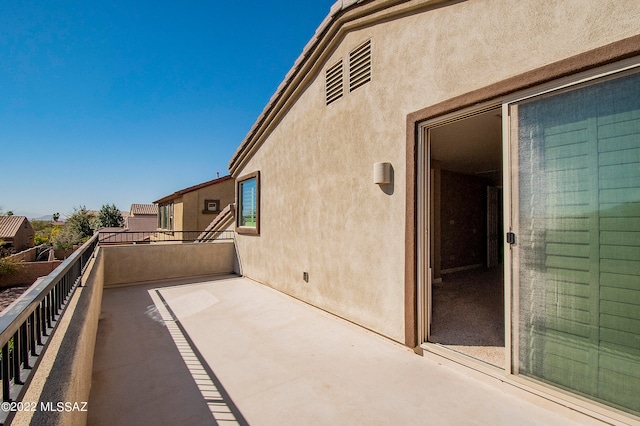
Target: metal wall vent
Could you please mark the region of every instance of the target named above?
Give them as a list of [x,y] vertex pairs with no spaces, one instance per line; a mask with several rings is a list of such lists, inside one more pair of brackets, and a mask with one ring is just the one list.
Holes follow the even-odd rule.
[[343,63],[342,58],[339,62],[327,69],[326,74],[326,105],[328,105],[342,97],[343,93]]
[[368,40],[352,51],[349,55],[349,90],[350,92],[365,84],[371,80],[371,40]]

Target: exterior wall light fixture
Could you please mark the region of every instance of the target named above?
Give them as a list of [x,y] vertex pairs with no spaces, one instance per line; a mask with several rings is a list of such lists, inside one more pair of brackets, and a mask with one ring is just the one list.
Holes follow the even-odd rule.
[[382,185],[386,185],[391,183],[391,163],[385,162],[378,162],[373,164],[373,176],[374,184]]

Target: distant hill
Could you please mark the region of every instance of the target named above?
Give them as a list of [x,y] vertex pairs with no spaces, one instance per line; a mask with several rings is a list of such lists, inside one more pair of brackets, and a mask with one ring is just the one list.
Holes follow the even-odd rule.
[[49,221],[50,221],[54,220],[53,219],[52,215],[47,215],[43,216],[34,218],[29,218],[29,220]]

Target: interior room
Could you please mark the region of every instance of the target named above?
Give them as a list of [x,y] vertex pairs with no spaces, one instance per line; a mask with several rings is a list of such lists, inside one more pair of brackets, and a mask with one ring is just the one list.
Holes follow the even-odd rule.
[[429,129],[431,166],[430,183],[430,263],[432,272],[431,283],[431,304],[429,341],[498,367],[504,367],[504,313],[502,187],[502,133],[501,110],[497,108]]

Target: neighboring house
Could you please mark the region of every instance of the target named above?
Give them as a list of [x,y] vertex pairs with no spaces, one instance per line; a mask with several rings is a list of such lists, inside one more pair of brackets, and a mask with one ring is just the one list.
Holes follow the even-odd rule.
[[234,182],[231,176],[225,176],[177,191],[154,202],[158,208],[158,217],[157,228],[162,230],[181,231],[203,231],[217,216],[225,207],[234,202]]
[[[243,274],[419,351],[432,351],[580,409],[609,413],[640,414],[640,120],[640,4],[637,0],[489,1],[376,1],[337,1],[232,158],[228,167],[236,183],[236,243]],[[482,322],[465,315],[482,310],[496,338],[489,342],[480,341]],[[458,311],[454,304],[464,296],[457,291],[476,292]],[[449,339],[441,337],[454,321],[454,332]],[[457,281],[466,277],[466,290]]]
[[15,216],[0,216],[0,240],[5,242],[4,248],[10,249],[15,252],[19,252],[34,247],[34,240],[35,232],[26,216]]
[[158,221],[158,206],[154,204],[132,204],[131,206],[129,215],[125,219],[125,227],[128,231],[139,232],[152,232],[157,229]]
[[152,234],[156,233],[158,221],[158,209],[156,205],[152,204],[132,204],[129,212],[120,212],[124,219],[124,225],[120,227],[100,228],[100,244],[120,244],[129,242],[134,243],[147,242],[151,241]]

